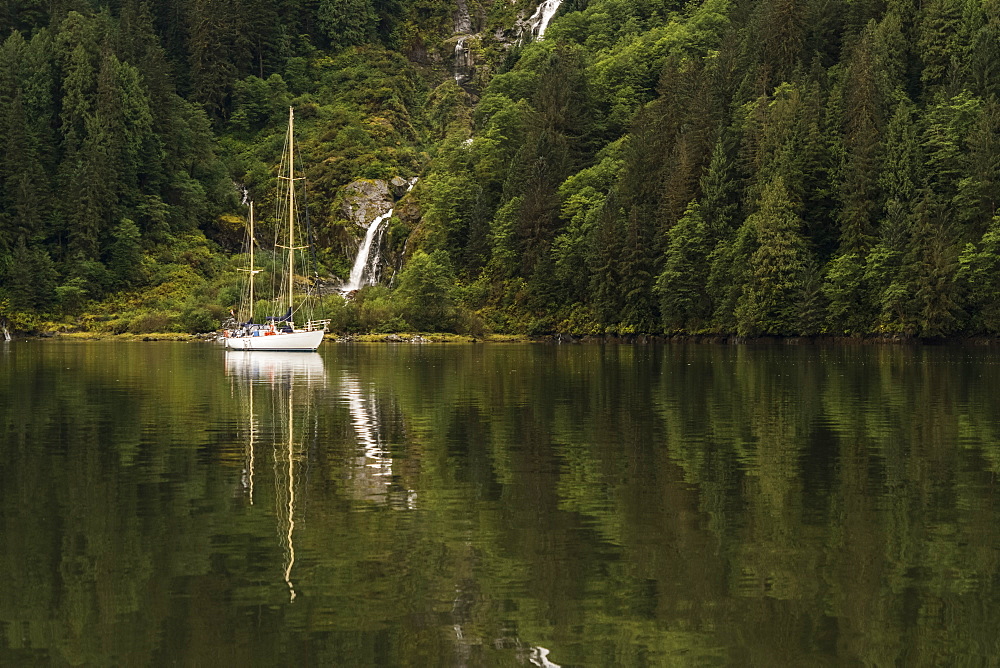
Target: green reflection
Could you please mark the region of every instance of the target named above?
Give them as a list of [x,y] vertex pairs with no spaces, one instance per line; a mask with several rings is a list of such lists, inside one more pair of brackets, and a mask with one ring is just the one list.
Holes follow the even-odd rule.
[[763,665],[980,663],[997,653],[997,494],[1000,359],[988,349],[939,347],[339,345],[318,354],[234,354],[204,345],[18,342],[0,350],[0,412],[5,434],[0,453],[1,558],[7,575],[0,598],[0,665],[210,664],[399,665]]

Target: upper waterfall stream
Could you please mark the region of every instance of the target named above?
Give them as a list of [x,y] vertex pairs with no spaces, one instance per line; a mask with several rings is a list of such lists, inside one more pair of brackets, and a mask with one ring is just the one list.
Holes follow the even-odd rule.
[[532,39],[538,40],[542,39],[549,24],[561,5],[562,0],[543,0],[538,6],[536,10],[528,20],[528,28],[527,32],[531,35]]

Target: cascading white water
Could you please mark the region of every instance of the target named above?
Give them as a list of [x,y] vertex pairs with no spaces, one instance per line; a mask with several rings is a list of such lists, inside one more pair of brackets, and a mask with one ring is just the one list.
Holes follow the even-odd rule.
[[472,64],[470,54],[466,46],[466,41],[469,36],[462,36],[457,41],[455,47],[455,70],[453,75],[456,82],[461,83],[469,78],[468,71]]
[[[348,280],[341,288],[342,292],[351,292],[359,289],[364,285],[374,284],[377,280],[377,269],[381,259],[377,244],[373,242],[384,222],[392,216],[394,210],[390,209],[387,213],[378,216],[369,226],[364,239],[361,245]],[[374,256],[371,251],[374,246],[375,250]]]
[[536,10],[528,20],[528,28],[527,32],[535,40],[541,40],[549,23],[560,7],[562,0],[544,0],[538,6]]
[[[377,284],[378,279],[378,271],[381,261],[380,242],[381,238],[380,231],[384,229],[384,223],[392,217],[394,209],[390,209],[388,212],[377,217],[370,223],[360,247],[348,279],[340,289],[340,293],[347,294],[357,290],[364,286]],[[412,178],[406,192],[410,191],[417,182],[417,178]]]

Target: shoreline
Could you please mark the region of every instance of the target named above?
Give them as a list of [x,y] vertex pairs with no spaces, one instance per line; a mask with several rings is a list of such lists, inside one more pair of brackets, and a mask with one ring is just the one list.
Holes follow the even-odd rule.
[[[876,335],[852,336],[836,335],[744,337],[733,335],[703,334],[687,335],[593,335],[577,336],[562,334],[535,336],[512,334],[492,334],[478,337],[451,333],[410,332],[406,333],[342,334],[327,333],[326,341],[334,343],[457,343],[462,344],[503,343],[594,344],[648,345],[681,343],[713,345],[854,345],[899,345],[922,346],[955,345],[982,347],[1000,345],[1000,336],[958,336],[929,339],[899,335]],[[163,341],[178,342],[221,343],[222,337],[219,332],[194,334],[170,332],[139,334],[127,333],[117,334],[102,332],[56,332],[26,334],[18,333],[11,340],[36,340],[146,342]]]

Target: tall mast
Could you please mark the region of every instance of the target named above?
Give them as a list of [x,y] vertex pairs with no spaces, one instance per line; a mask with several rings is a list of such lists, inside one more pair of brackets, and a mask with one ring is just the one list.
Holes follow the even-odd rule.
[[[289,116],[288,133],[286,141],[287,155],[283,155],[282,160],[287,162],[287,175],[279,174],[279,179],[288,180],[287,188],[288,224],[289,228],[288,237],[288,245],[280,247],[288,249],[287,304],[290,311],[293,307],[295,270],[294,263],[294,251],[305,247],[295,245],[295,223],[296,211],[294,183],[297,179],[294,175],[294,115],[293,108],[289,106]],[[291,320],[289,325],[294,327]]]
[[256,273],[254,261],[254,248],[255,244],[254,229],[254,205],[252,200],[249,204],[249,312],[246,322],[253,322],[254,307],[255,303],[254,298],[254,278]]
[[294,268],[295,228],[294,169],[294,153],[293,140],[294,118],[293,109],[290,105],[289,111],[288,142],[288,196],[289,220],[288,265],[289,269],[288,280],[288,304],[290,310],[293,306]]

